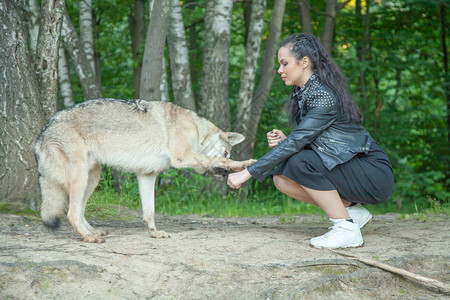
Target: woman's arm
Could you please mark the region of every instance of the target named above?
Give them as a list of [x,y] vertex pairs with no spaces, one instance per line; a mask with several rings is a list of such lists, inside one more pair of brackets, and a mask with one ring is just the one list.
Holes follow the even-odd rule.
[[318,136],[336,120],[339,114],[339,104],[334,94],[323,89],[312,92],[306,101],[307,113],[298,126],[291,133],[288,137],[255,163],[248,168],[249,173],[258,180],[261,181],[268,175],[272,169],[283,161],[299,151],[308,144],[312,143]]
[[236,189],[240,188],[242,184],[249,180],[252,176],[248,171],[249,170],[245,169],[244,170],[234,173],[229,174],[228,178],[227,183],[231,188]]

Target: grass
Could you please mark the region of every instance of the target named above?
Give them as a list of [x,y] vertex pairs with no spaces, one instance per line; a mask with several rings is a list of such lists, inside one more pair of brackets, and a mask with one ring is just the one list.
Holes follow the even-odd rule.
[[[189,171],[168,170],[159,176],[159,183],[156,188],[156,197],[155,206],[158,214],[173,215],[188,215],[192,214],[222,217],[243,216],[263,216],[267,215],[282,216],[288,216],[302,214],[324,214],[320,208],[295,200],[277,191],[268,191],[255,186],[248,187],[253,191],[246,194],[243,190],[229,191],[224,194],[218,191],[223,184],[214,186],[212,178],[195,174]],[[137,183],[133,175],[127,175],[122,185],[124,191],[120,194],[115,191],[109,171],[103,173],[101,183],[88,202],[87,209],[92,212],[96,211],[106,216],[115,214],[107,206],[112,205],[125,206],[134,209],[140,209],[141,205]],[[253,186],[261,183],[253,182]]]
[[[189,170],[177,170],[171,169],[159,175],[156,191],[155,207],[158,214],[171,215],[188,215],[192,214],[222,217],[245,216],[264,216],[268,215],[279,216],[281,221],[287,223],[296,222],[291,216],[306,214],[320,214],[325,216],[321,208],[295,200],[283,194],[275,189],[270,181],[260,183],[255,180],[251,179],[248,187],[237,191],[229,190],[224,193],[218,191],[225,186],[225,182],[216,185],[211,177],[199,175]],[[105,217],[118,215],[116,211],[112,206],[123,206],[135,209],[141,209],[138,186],[135,176],[130,174],[126,176],[122,184],[123,192],[120,194],[115,191],[110,170],[106,169],[102,174],[102,179],[97,189],[90,198],[87,208],[88,212]],[[389,212],[401,213],[402,219],[427,219],[427,215],[441,215],[448,216],[450,212],[450,206],[447,201],[443,204],[431,197],[422,200],[418,206],[416,202],[405,203],[401,212],[396,207],[394,201],[389,200],[383,204],[367,206],[372,214],[381,214]]]

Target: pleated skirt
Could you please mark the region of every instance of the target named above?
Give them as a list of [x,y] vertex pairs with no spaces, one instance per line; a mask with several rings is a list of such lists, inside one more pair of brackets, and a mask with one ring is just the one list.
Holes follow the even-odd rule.
[[392,192],[394,184],[394,178],[392,166],[387,156],[380,146],[376,143],[372,143],[370,150],[367,154],[363,153],[358,154],[347,162],[339,165],[330,170],[324,166],[321,159],[311,148],[307,147],[292,156],[278,166],[271,174],[272,176],[283,175],[303,186],[316,190],[327,191],[332,190],[336,190],[343,199],[356,203],[369,204],[378,204],[386,201]]

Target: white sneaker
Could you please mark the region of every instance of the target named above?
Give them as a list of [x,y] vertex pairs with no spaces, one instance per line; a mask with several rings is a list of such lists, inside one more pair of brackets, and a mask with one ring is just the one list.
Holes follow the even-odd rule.
[[358,224],[347,221],[344,219],[330,219],[334,224],[334,225],[329,232],[321,236],[312,238],[310,241],[310,245],[317,248],[327,248],[332,249],[354,247],[358,247],[363,244],[363,240],[360,229]]
[[358,224],[360,228],[363,228],[367,223],[371,221],[372,217],[371,213],[363,206],[360,204],[358,204],[353,206],[347,207],[346,208],[350,217],[354,222],[354,223]]

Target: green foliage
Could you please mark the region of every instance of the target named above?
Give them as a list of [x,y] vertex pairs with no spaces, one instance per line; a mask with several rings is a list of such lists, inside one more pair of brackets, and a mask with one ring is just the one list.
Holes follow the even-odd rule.
[[[371,1],[369,46],[364,63],[358,59],[357,48],[361,45],[364,33],[363,22],[359,20],[351,3],[339,11],[337,18],[333,56],[349,81],[350,88],[365,117],[364,125],[390,157],[395,172],[395,185],[393,194],[387,202],[373,209],[378,212],[390,211],[411,214],[432,211],[447,211],[450,195],[449,162],[449,143],[447,139],[447,114],[444,73],[439,6],[443,1],[394,0],[390,1]],[[251,181],[247,196],[231,191],[225,196],[207,190],[211,178],[171,170],[162,174],[157,192],[158,212],[167,214],[190,213],[219,215],[223,216],[234,215],[266,214],[283,215],[320,211],[282,195],[274,187],[269,177],[262,183]],[[132,97],[132,66],[138,62],[132,60],[128,20],[132,7],[128,1],[120,0],[93,1],[96,20],[96,51],[100,56],[103,95],[107,97],[128,99]],[[183,3],[183,14],[189,51],[194,93],[199,97],[201,86],[205,0]],[[261,157],[269,150],[265,138],[267,131],[277,128],[287,133],[291,130],[284,112],[284,105],[290,94],[290,89],[277,77],[274,82],[259,123],[254,157]],[[237,104],[241,72],[244,67],[246,25],[244,19],[244,2],[234,1],[231,32],[229,78],[229,94],[232,124]],[[113,192],[109,173],[105,172],[105,179],[93,196],[99,202],[111,200],[132,207],[139,207],[138,189],[134,177],[130,175],[124,183],[124,193],[119,196]],[[296,1],[287,1],[281,39],[302,29]],[[325,1],[310,1],[312,7],[313,29],[316,35],[321,36],[323,30]],[[260,58],[264,52],[273,1],[268,1]],[[69,12],[76,28],[78,27],[78,1],[66,1]],[[72,69],[72,80],[74,93],[78,102],[82,101],[82,92],[75,74]],[[364,70],[366,94],[362,93],[360,79]],[[449,47],[449,35],[446,42]]]

